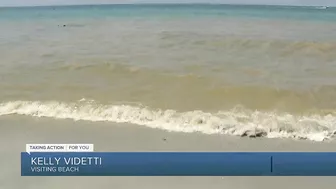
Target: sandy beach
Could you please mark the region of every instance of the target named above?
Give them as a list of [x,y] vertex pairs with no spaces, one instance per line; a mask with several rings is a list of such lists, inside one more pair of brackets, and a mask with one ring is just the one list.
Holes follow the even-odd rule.
[[147,128],[141,126],[126,124],[117,124],[105,122],[85,122],[81,121],[75,122],[71,120],[56,120],[44,118],[34,118],[22,116],[3,116],[0,118],[1,134],[1,144],[0,151],[2,156],[0,161],[2,169],[0,176],[0,188],[12,189],[25,188],[37,189],[48,188],[80,188],[84,189],[95,188],[205,188],[251,189],[257,188],[260,189],[273,188],[271,189],[290,188],[302,189],[325,188],[334,188],[336,181],[334,177],[88,177],[20,177],[20,152],[25,150],[25,143],[93,143],[95,146],[95,151],[335,151],[336,147],[335,142],[322,142],[300,141],[277,139],[256,139],[244,138],[221,135],[214,135],[177,133]]
[[[24,7],[0,7],[0,155],[0,189],[61,189],[65,188],[92,189],[166,189],[292,189],[335,189],[336,181],[335,177],[20,177],[20,152],[24,151],[26,143],[93,143],[96,151],[106,152],[121,151],[252,151],[296,151],[336,151],[336,31],[336,7],[262,6],[211,4],[121,4],[111,5]],[[261,137],[257,138],[239,137],[253,134]]]

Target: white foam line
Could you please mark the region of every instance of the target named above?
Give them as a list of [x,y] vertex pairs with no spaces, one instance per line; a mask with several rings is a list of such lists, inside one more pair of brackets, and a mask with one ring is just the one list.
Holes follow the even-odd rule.
[[81,100],[80,102],[70,104],[53,101],[46,102],[36,101],[13,101],[0,104],[0,116],[12,114],[25,115],[39,117],[46,117],[58,119],[67,119],[91,121],[110,121],[120,123],[131,123],[146,126],[152,128],[157,128],[177,132],[199,132],[207,134],[226,134],[240,136],[249,136],[275,138],[287,138],[304,139],[316,141],[322,141],[330,138],[335,134],[336,126],[336,117],[331,114],[327,115],[296,116],[289,114],[277,114],[273,112],[262,112],[258,111],[238,110],[224,111],[212,114],[200,111],[178,112],[174,110],[152,110],[148,108],[142,107],[123,105],[102,105],[96,104],[92,101]]

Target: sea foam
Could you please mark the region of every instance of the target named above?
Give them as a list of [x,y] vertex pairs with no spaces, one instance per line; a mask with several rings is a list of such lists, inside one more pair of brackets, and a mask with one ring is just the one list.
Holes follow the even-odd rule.
[[90,101],[82,100],[77,102],[71,103],[52,101],[45,102],[39,101],[15,101],[5,102],[0,104],[0,116],[13,114],[60,119],[66,119],[90,121],[108,121],[120,123],[130,123],[169,131],[190,133],[195,132],[200,132],[206,134],[223,134],[239,136],[275,138],[282,138],[305,139],[315,141],[322,141],[328,139],[332,139],[336,132],[336,117],[334,112],[324,115],[313,114],[311,115],[293,115],[288,113],[284,113],[253,111],[242,108],[236,108],[231,110],[212,113],[200,111],[179,112],[174,110],[169,110],[153,109],[148,107],[124,105],[104,105]]

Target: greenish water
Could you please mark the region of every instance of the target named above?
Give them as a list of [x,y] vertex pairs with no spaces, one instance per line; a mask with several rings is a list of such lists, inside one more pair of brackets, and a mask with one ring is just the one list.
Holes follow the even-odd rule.
[[211,17],[242,17],[270,19],[297,19],[308,20],[331,21],[336,21],[336,8],[332,7],[322,7],[278,6],[243,5],[193,4],[129,4],[127,5],[93,5],[71,6],[57,6],[35,7],[22,7],[0,8],[1,18],[6,19],[10,18],[17,19],[25,19],[29,18],[36,19],[65,18],[79,18],[88,17],[92,18],[113,17],[153,17],[151,16],[160,17],[202,17],[206,16]]

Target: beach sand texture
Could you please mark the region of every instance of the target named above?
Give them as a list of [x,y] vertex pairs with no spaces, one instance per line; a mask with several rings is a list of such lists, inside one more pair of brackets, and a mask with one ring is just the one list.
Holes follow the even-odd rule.
[[327,9],[316,7],[212,5],[106,5],[102,6],[83,6],[0,8],[0,141],[0,168],[0,188],[158,188],[217,188],[240,189],[293,188],[298,189],[335,188],[336,180],[331,177],[158,177],[93,177],[87,178],[67,177],[20,177],[20,152],[24,150],[26,143],[93,143],[97,151],[335,151],[336,117],[336,9],[331,7]]

